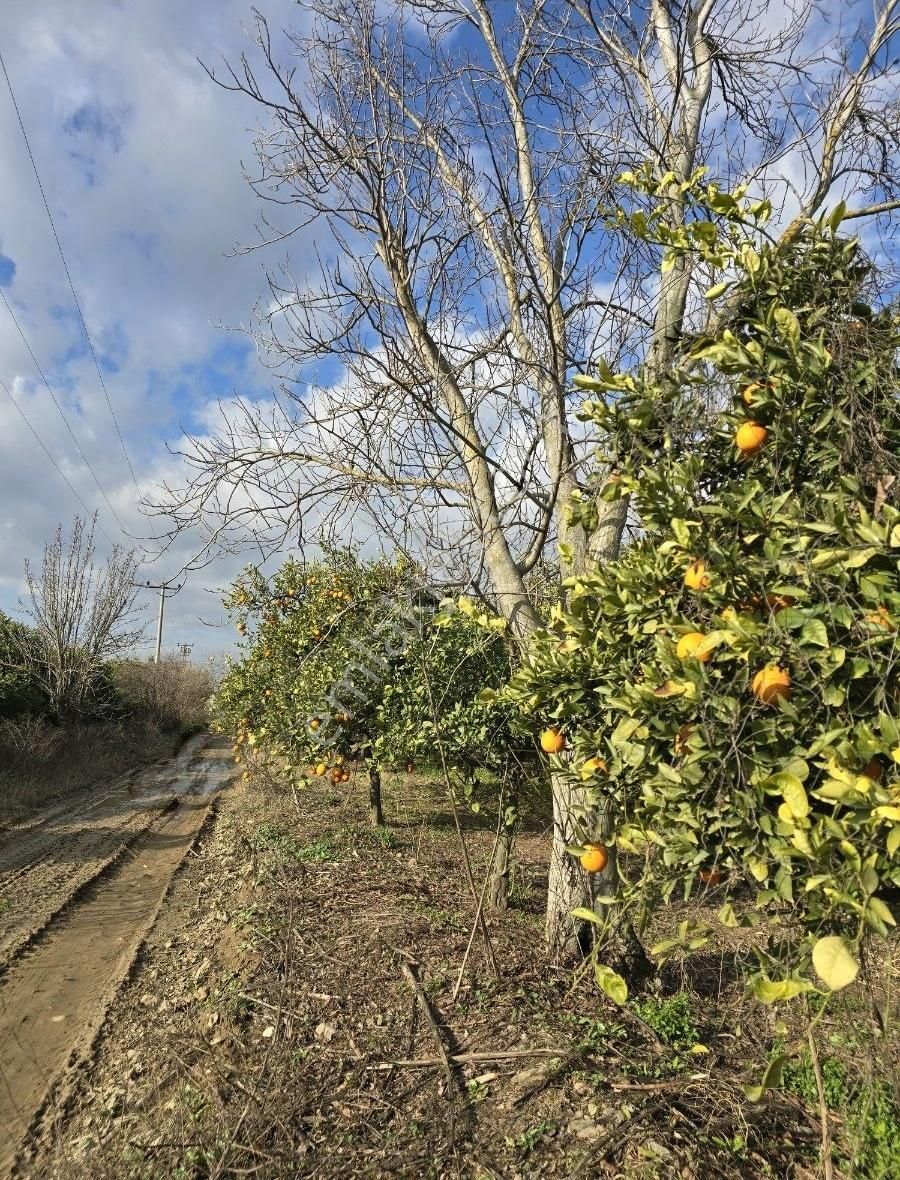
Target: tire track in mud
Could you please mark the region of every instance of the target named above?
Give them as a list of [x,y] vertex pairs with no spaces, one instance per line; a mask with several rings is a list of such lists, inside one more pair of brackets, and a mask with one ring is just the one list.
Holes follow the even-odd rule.
[[30,939],[48,923],[72,895],[112,865],[159,816],[177,795],[189,789],[198,759],[210,738],[201,734],[185,744],[175,759],[120,779],[114,787],[97,798],[96,793],[64,809],[54,807],[23,830],[15,829],[0,839],[0,973]]
[[[19,947],[0,980],[0,1175],[8,1175],[16,1152],[45,1111],[50,1112],[59,1096],[58,1083],[84,1060],[167,895],[173,876],[203,827],[215,793],[230,782],[233,772],[229,743],[205,737],[195,742],[185,756],[169,766],[163,789],[140,813],[143,827],[127,827],[130,837],[124,844],[125,831],[120,828],[120,845],[104,863],[92,861],[92,874],[75,887],[58,856],[33,868],[37,881],[54,887],[53,868],[61,875],[55,886],[56,903],[51,915],[19,940]],[[77,831],[70,838],[88,853],[96,844],[89,838],[79,844]]]

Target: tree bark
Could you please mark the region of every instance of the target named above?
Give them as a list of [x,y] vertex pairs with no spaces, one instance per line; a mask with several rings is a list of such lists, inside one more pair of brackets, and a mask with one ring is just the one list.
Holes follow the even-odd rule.
[[505,912],[509,906],[509,880],[514,834],[512,825],[503,824],[498,834],[491,866],[491,878],[488,891],[488,909],[499,912]]
[[375,826],[384,826],[385,823],[382,808],[381,781],[380,771],[375,761],[369,761],[368,765],[369,779],[369,802],[371,823]]
[[546,945],[551,956],[562,962],[575,962],[591,951],[591,923],[580,922],[572,917],[572,911],[579,907],[591,908],[591,893],[588,876],[583,872],[576,858],[566,851],[566,846],[580,843],[582,839],[579,809],[584,800],[584,790],[575,785],[564,772],[555,771],[551,775],[553,802],[553,833],[548,878],[548,891],[545,924]]

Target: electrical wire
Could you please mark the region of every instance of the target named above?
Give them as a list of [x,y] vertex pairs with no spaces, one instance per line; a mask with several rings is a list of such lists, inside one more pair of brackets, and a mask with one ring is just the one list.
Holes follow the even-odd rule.
[[[93,513],[79,493],[65,474],[37,431],[32,424],[9,388],[1,378],[0,386],[7,395],[12,404],[62,480],[85,511],[87,518],[91,518]],[[114,543],[98,521],[97,526],[100,532],[111,546],[115,547]]]
[[127,537],[128,531],[112,504],[79,441],[64,409],[52,388],[38,361],[25,333],[1,286],[0,297],[18,332],[38,373],[71,437],[83,462],[89,471],[103,499],[122,532]]
[[[123,454],[133,483],[140,500],[141,491],[133,463],[127,448],[80,303],[62,243],[52,213],[16,96],[3,56],[0,51],[0,64],[41,197],[81,326],[114,427]],[[60,406],[40,368],[20,326],[0,288],[0,294],[24,341],[31,357],[58,410],[62,416],[81,456],[88,467],[103,498],[116,520],[124,535],[131,541],[137,541],[124,525],[99,482]],[[163,555],[163,563],[170,574],[168,563]]]
[[140,495],[140,489],[132,462],[125,443],[81,307],[58,232],[52,214],[15,94],[2,54],[0,52],[0,64],[11,98],[44,206],[52,231],[79,318],[117,436],[128,466],[132,480]]

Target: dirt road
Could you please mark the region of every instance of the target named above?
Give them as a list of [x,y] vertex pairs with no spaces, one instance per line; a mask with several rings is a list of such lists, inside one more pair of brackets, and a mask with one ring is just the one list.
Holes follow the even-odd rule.
[[0,1177],[9,1173],[17,1148],[37,1118],[57,1101],[65,1078],[89,1052],[109,1008],[163,902],[173,875],[192,845],[213,803],[214,794],[229,782],[234,770],[229,740],[202,735],[190,740],[170,763],[129,777],[66,807],[51,808],[27,825],[6,834],[0,846]]

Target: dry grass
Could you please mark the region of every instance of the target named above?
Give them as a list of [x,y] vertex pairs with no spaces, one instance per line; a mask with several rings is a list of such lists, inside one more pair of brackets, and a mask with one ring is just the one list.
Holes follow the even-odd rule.
[[171,755],[183,737],[206,726],[207,702],[213,687],[208,671],[171,659],[157,665],[138,661],[123,661],[112,668],[112,678],[118,699],[118,717],[114,720],[76,723],[62,727],[40,717],[24,716],[0,721],[0,827],[24,821],[39,807],[109,781],[124,772]]
[[[530,831],[519,840],[512,910],[491,920],[491,936],[499,969],[496,979],[477,937],[459,995],[453,991],[470,936],[473,903],[462,873],[457,838],[438,785],[423,776],[385,775],[387,832],[368,827],[361,783],[337,791],[316,786],[295,799],[287,787],[261,784],[223,800],[219,825],[177,885],[167,926],[159,930],[104,1039],[93,1075],[85,1080],[69,1126],[33,1175],[73,1179],[88,1160],[96,1180],[160,1177],[462,1177],[615,1177],[624,1180],[814,1179],[820,1132],[815,1104],[797,1090],[749,1103],[742,1085],[757,1081],[775,1037],[772,1012],[747,999],[728,967],[729,950],[707,951],[701,972],[672,972],[636,1004],[618,1009],[596,991],[591,978],[547,963],[542,946],[541,904],[546,886],[547,834]],[[846,1067],[888,1076],[889,1043],[873,1053],[867,1013],[850,1005],[821,1027],[827,1054],[838,1053],[831,1040],[855,1034]],[[465,834],[476,875],[484,872],[492,839],[489,824],[470,818]],[[431,1026],[403,968],[412,964],[439,1030]],[[841,1153],[849,1150],[846,1129],[837,1113],[833,1129]],[[686,913],[674,905],[668,918],[673,927]],[[873,1169],[855,1175],[887,1180]]]

